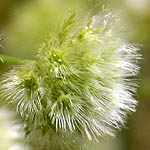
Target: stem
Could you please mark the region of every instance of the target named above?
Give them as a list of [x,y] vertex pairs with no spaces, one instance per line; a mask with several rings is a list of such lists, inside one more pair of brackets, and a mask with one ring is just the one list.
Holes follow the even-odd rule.
[[14,57],[9,56],[5,55],[0,55],[0,62],[4,63],[7,62],[5,63],[19,64],[23,64],[25,60]]

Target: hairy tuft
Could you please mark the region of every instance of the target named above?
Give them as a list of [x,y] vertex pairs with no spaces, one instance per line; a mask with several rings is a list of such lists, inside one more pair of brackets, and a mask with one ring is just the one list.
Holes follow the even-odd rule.
[[[36,150],[43,150],[47,149],[52,150],[67,150],[84,149],[85,147],[81,147],[80,144],[75,144],[84,139],[93,140],[97,141],[107,135],[113,136],[116,129],[119,129],[125,125],[126,119],[131,112],[135,112],[137,101],[133,98],[136,92],[137,84],[133,77],[137,75],[139,71],[137,63],[141,56],[137,52],[139,49],[125,42],[121,39],[117,37],[114,30],[115,20],[113,12],[109,11],[107,13],[99,14],[81,19],[75,12],[71,12],[65,20],[58,33],[52,34],[42,43],[37,55],[37,60],[33,63],[29,62],[5,74],[4,79],[1,83],[1,95],[11,103],[14,105],[17,111],[23,119],[26,126],[26,142],[32,147],[36,147]],[[66,147],[67,143],[71,143],[72,146]]]

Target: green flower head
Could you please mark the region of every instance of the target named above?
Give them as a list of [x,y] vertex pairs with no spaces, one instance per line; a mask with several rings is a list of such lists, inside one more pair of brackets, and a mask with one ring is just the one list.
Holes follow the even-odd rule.
[[[107,135],[113,136],[115,129],[120,129],[125,123],[127,116],[130,112],[134,112],[137,102],[134,98],[134,94],[137,86],[132,77],[137,75],[139,71],[139,68],[136,63],[140,56],[141,55],[137,54],[138,49],[131,45],[126,43],[118,37],[114,30],[115,20],[113,13],[109,12],[100,14],[84,18],[79,17],[76,13],[71,12],[65,20],[58,33],[50,35],[47,40],[42,43],[38,53],[36,61],[26,63],[22,66],[16,68],[9,73],[5,74],[5,78],[2,82],[1,91],[1,95],[11,103],[14,104],[15,108],[22,118],[26,127],[26,140],[29,145],[37,150],[66,150],[85,149],[85,145],[80,143],[83,139],[94,140],[98,140]],[[68,149],[67,143],[71,145]],[[56,142],[60,139],[58,143]]]

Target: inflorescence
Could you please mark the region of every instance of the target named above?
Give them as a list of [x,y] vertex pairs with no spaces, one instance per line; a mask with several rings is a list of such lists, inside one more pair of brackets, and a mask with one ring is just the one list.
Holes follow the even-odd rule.
[[85,19],[81,18],[75,13],[71,12],[65,20],[58,33],[50,35],[47,40],[42,43],[37,55],[37,59],[34,61],[28,61],[24,64],[16,67],[8,73],[4,74],[0,90],[1,96],[14,106],[21,117],[25,126],[26,138],[26,142],[37,150],[67,150],[84,149],[83,139],[96,140],[96,141],[108,135],[113,136],[115,129],[120,129],[125,123],[127,116],[130,112],[134,112],[137,102],[134,98],[137,85],[134,81],[133,77],[137,75],[139,71],[139,67],[137,65],[137,61],[141,57],[137,53],[138,49],[118,38],[113,30],[113,26],[115,25],[115,20],[113,13],[109,12],[92,16]]

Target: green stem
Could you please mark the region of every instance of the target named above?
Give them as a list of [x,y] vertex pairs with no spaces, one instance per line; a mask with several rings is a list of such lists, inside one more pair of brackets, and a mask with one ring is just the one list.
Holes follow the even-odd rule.
[[0,62],[4,63],[7,62],[5,63],[19,64],[23,64],[25,60],[18,58],[5,55],[0,55]]

